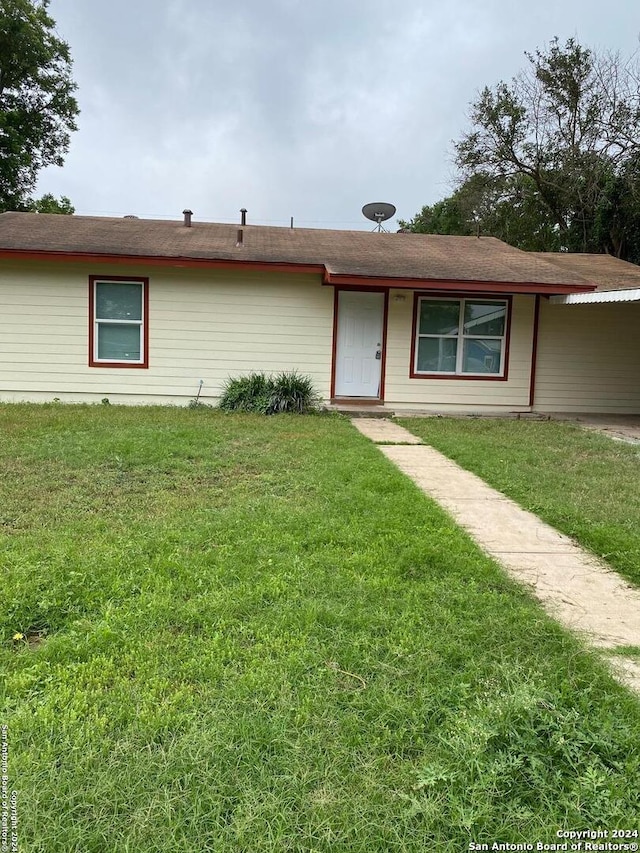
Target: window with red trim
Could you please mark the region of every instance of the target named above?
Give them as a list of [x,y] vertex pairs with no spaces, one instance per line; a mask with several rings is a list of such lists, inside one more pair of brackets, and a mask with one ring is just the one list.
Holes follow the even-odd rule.
[[498,378],[505,376],[506,360],[506,343],[508,327],[508,300],[477,298],[419,297],[416,301],[416,321],[415,350],[413,356],[413,375],[488,377]]
[[111,366],[148,367],[148,336],[148,279],[135,277],[127,278],[114,278],[91,276],[90,281],[90,366]]

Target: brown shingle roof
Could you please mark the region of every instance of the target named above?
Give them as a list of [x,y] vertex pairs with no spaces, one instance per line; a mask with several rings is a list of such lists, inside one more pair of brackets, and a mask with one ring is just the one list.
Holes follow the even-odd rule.
[[592,254],[566,253],[531,253],[563,270],[578,274],[591,281],[596,282],[596,291],[607,291],[629,289],[640,289],[640,266],[627,262],[606,254]]
[[572,286],[577,290],[592,290],[590,276],[549,263],[543,255],[523,252],[493,238],[307,229],[246,225],[243,229],[243,248],[236,247],[238,225],[196,222],[189,228],[175,221],[17,213],[0,214],[0,251],[21,252],[77,253],[148,258],[217,260],[314,265],[326,268],[330,276],[349,276],[430,281],[488,282],[544,285],[545,289]]

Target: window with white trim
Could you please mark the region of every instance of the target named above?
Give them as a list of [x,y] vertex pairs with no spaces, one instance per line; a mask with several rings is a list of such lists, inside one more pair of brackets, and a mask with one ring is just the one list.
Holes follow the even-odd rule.
[[508,320],[508,300],[481,299],[475,298],[419,297],[417,301],[416,334],[414,360],[414,375],[488,376],[499,377],[505,376],[506,340]]
[[108,364],[145,365],[145,295],[146,280],[119,280],[101,279],[96,277],[92,282],[93,290],[93,344],[92,361],[93,365]]

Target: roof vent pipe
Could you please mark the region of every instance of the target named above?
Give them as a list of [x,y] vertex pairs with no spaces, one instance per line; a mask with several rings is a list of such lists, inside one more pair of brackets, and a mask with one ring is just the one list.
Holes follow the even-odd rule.
[[246,219],[247,209],[243,207],[240,211],[241,215],[241,225],[244,226],[246,225]]
[[191,218],[194,212],[189,209],[185,209],[184,211],[183,209],[184,221],[184,227],[191,227]]
[[236,247],[238,248],[242,248],[244,244],[243,243],[243,232],[242,228],[239,228],[237,232],[237,238]]

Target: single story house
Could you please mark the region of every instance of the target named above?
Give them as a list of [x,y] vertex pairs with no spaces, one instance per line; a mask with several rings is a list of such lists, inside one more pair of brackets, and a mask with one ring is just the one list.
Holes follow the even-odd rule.
[[377,403],[393,409],[450,412],[559,412],[640,413],[640,267],[606,256],[526,253],[492,238],[268,227],[195,222],[188,211],[180,221],[10,213],[0,214],[0,401],[110,401],[116,403],[187,403],[201,389],[201,400],[214,403],[226,379],[253,371],[297,371],[311,377],[324,400]]

